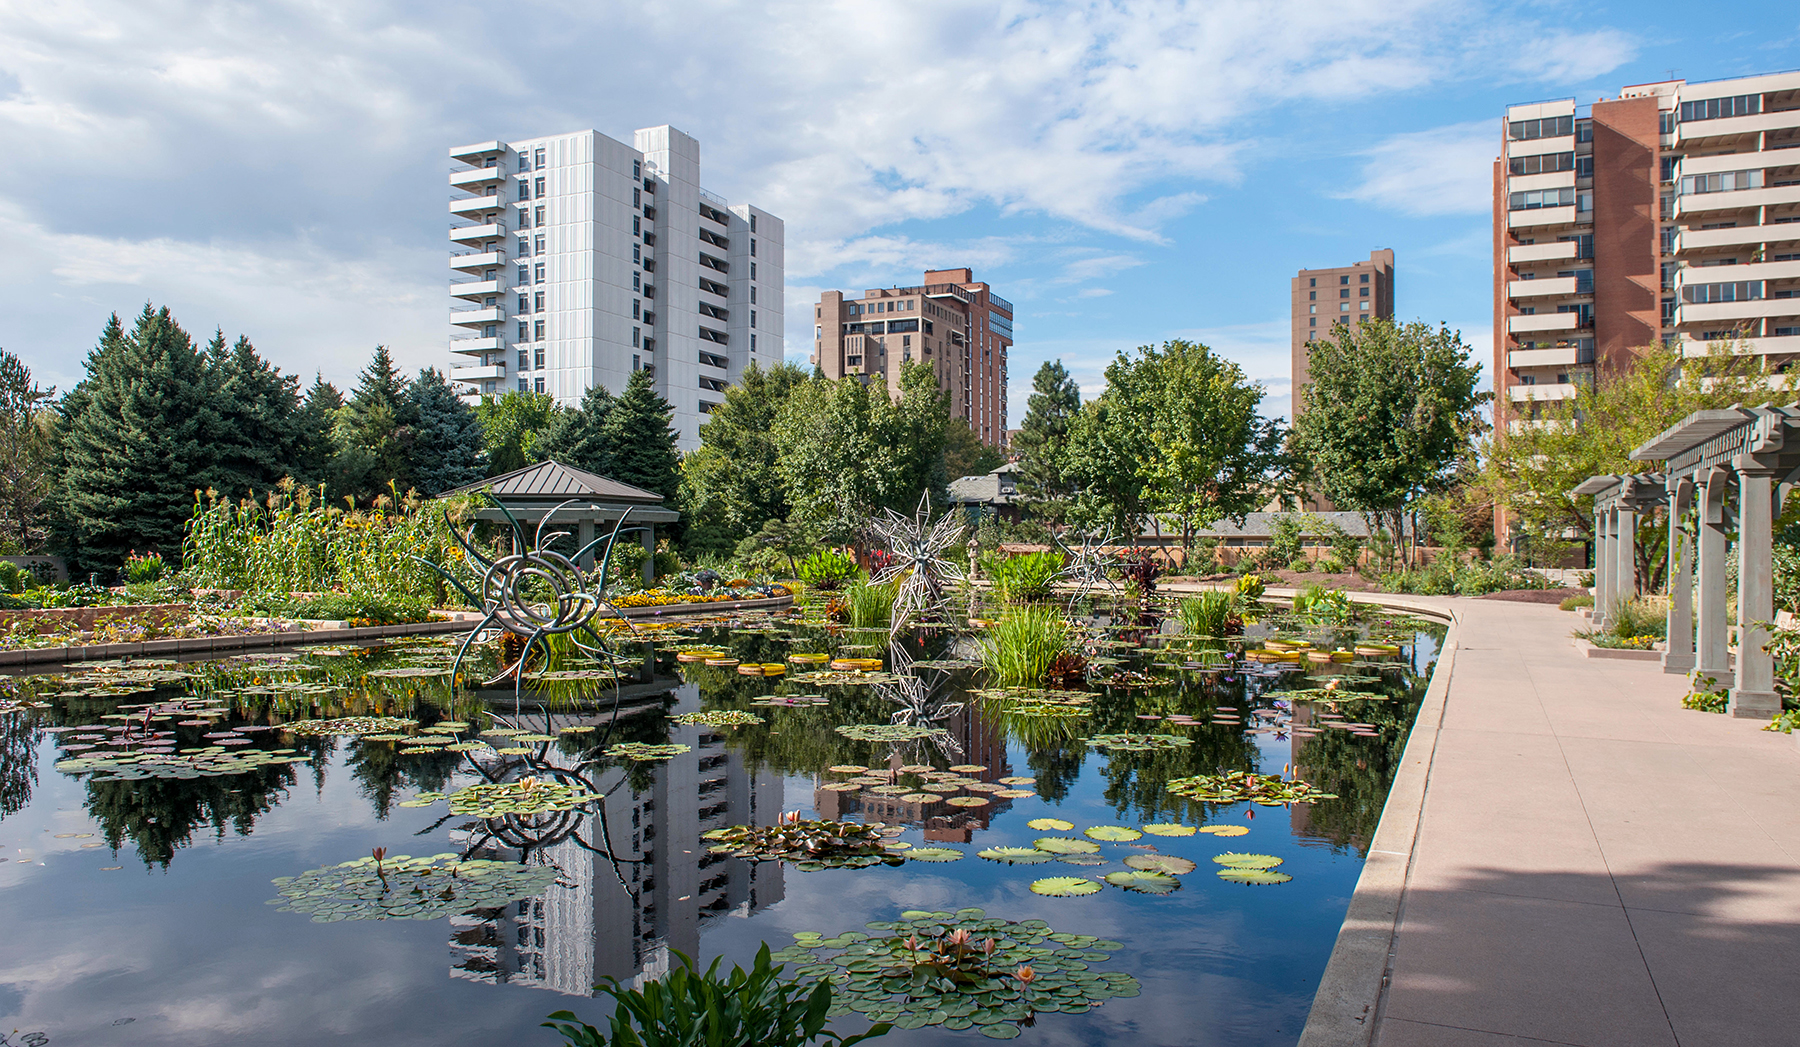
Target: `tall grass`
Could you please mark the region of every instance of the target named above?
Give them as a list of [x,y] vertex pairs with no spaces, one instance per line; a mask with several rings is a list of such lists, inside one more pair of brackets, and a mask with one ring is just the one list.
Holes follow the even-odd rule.
[[848,587],[844,592],[850,625],[855,628],[877,628],[889,625],[896,596],[896,585],[859,582]]
[[1666,624],[1667,604],[1660,599],[1620,599],[1614,605],[1608,628],[1612,635],[1622,640],[1645,636],[1666,639]]
[[1211,590],[1181,600],[1176,607],[1183,634],[1214,637],[1225,636],[1226,625],[1235,604],[1234,594],[1219,590]]
[[1062,555],[1053,551],[1044,551],[1002,559],[991,559],[985,566],[996,593],[1005,601],[1018,602],[1045,598],[1051,593],[1054,583],[1064,566]]
[[1057,656],[1068,647],[1070,630],[1068,623],[1057,610],[1044,607],[1023,607],[1008,610],[982,638],[980,644],[981,659],[993,683],[1002,686],[1028,686],[1040,682],[1047,674]]

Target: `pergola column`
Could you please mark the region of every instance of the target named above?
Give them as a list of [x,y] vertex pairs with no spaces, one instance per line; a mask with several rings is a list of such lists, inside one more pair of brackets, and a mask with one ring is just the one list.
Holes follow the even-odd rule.
[[1615,603],[1631,601],[1637,595],[1635,549],[1636,512],[1623,502],[1615,511],[1615,539],[1616,570],[1614,577],[1615,592],[1613,598]]
[[1682,524],[1693,499],[1693,485],[1690,479],[1670,477],[1666,483],[1669,502],[1669,605],[1666,623],[1666,647],[1662,662],[1665,673],[1686,673],[1695,666],[1693,619],[1693,544]]
[[1768,627],[1773,618],[1772,549],[1773,489],[1775,471],[1745,454],[1732,461],[1738,476],[1739,504],[1738,651],[1735,684],[1730,693],[1729,712],[1738,717],[1769,719],[1781,710],[1781,701],[1774,689],[1773,657],[1767,652]]
[[1611,604],[1610,581],[1614,566],[1610,536],[1611,509],[1597,509],[1595,518],[1594,553],[1595,601],[1591,621],[1595,629],[1603,629],[1608,623]]
[[1723,682],[1728,672],[1728,627],[1726,561],[1726,519],[1725,504],[1730,477],[1724,469],[1712,468],[1703,475],[1698,488],[1696,568],[1697,572],[1696,673],[1710,677],[1716,683]]

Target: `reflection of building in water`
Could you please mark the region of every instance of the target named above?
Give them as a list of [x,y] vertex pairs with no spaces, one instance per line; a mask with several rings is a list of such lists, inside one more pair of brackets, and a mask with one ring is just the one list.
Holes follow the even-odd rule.
[[[904,801],[898,796],[875,795],[866,789],[851,794],[815,788],[813,806],[819,818],[837,820],[851,814],[860,814],[865,820],[923,826],[925,840],[936,842],[969,842],[974,831],[987,828],[993,815],[1011,806],[1011,800],[983,793],[990,805],[977,808],[961,808],[938,802],[929,805]],[[971,703],[939,724],[960,748],[960,754],[952,756],[947,763],[981,765],[986,769],[970,776],[989,783],[1011,775],[1004,733],[999,724],[983,718],[978,705]],[[889,759],[889,769],[896,770],[910,761],[898,752]]]
[[[692,751],[654,764],[654,784],[641,794],[624,785],[604,801],[613,850],[621,860],[617,874],[608,859],[571,838],[529,850],[527,861],[556,865],[563,878],[540,897],[453,918],[451,976],[494,983],[523,984],[576,995],[593,995],[593,984],[608,976],[627,982],[657,977],[669,969],[671,948],[698,957],[701,934],[709,921],[727,916],[745,918],[785,896],[780,863],[747,863],[706,852],[698,836],[706,830],[734,824],[770,824],[779,818],[783,797],[781,776],[772,773],[750,774],[719,733],[702,726],[677,726],[670,740],[694,747]],[[699,710],[698,687],[683,685],[671,688],[679,701],[671,713]],[[600,847],[598,815],[587,814],[576,831],[583,840]],[[479,835],[478,822],[452,832],[453,841],[465,846]],[[517,859],[519,850],[490,842],[483,856]],[[610,768],[595,783],[603,793],[618,783],[624,771]],[[591,718],[557,716],[550,731]],[[572,767],[574,757],[552,752],[552,763]],[[619,881],[621,875],[638,897],[637,904]]]

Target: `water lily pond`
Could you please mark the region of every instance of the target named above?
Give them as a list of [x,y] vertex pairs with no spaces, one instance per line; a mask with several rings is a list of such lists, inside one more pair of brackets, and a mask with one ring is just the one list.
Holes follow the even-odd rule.
[[1229,639],[1175,635],[1174,621],[1132,612],[1084,618],[1082,654],[1051,687],[994,688],[979,665],[978,627],[889,642],[888,633],[827,626],[799,609],[612,631],[609,661],[562,648],[514,681],[488,678],[518,655],[497,639],[476,646],[453,679],[454,640],[411,639],[370,646],[327,645],[208,661],[92,664],[0,680],[0,1045],[559,1044],[538,1022],[562,1008],[600,1025],[610,1004],[591,998],[596,981],[658,976],[675,951],[746,964],[764,941],[792,975],[833,981],[840,1032],[893,1020],[893,1045],[977,1042],[1290,1045],[1297,1041],[1438,650],[1441,626],[1377,613],[1354,622],[1311,621],[1272,610]]

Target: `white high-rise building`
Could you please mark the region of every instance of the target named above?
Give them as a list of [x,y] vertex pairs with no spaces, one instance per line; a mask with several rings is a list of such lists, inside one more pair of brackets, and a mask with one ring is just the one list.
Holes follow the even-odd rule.
[[452,217],[465,223],[451,229],[452,254],[451,375],[471,401],[515,389],[546,393],[571,407],[596,383],[619,394],[635,369],[651,368],[659,392],[672,404],[681,450],[698,447],[698,428],[751,361],[768,367],[784,359],[784,222],[753,205],[734,205],[700,187],[699,141],[668,125],[636,131],[630,147],[592,130],[509,142],[491,141],[451,149]]

